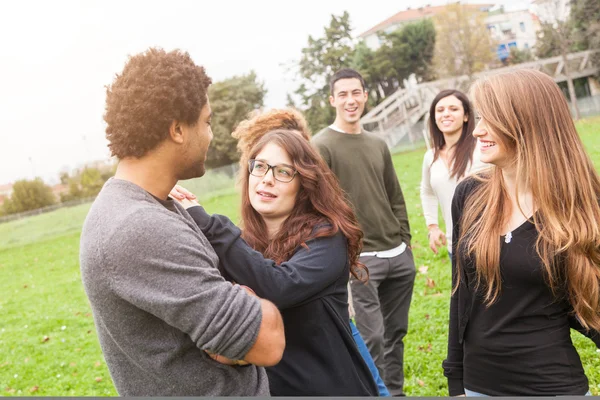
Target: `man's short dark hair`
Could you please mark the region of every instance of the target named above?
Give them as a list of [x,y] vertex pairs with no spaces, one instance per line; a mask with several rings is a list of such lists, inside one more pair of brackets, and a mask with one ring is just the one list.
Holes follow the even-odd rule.
[[345,79],[350,79],[354,78],[359,80],[362,86],[363,90],[366,90],[366,85],[364,79],[360,73],[353,69],[348,68],[344,68],[336,72],[333,76],[330,81],[330,91],[331,95],[334,95],[334,85],[338,80]]
[[176,50],[169,52],[156,48],[151,48],[144,52],[130,57],[121,74],[116,76],[112,84],[106,87],[106,107],[104,119],[107,124],[106,135],[112,155],[120,159],[127,157],[141,157],[154,148],[168,136],[171,124],[176,121],[190,125],[196,124],[202,109],[207,102],[207,90],[212,81],[206,74],[204,68],[195,64],[187,52]]

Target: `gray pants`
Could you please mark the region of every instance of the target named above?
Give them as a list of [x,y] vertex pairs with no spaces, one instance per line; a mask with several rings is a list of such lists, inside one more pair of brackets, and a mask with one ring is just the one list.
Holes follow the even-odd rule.
[[358,329],[364,339],[383,380],[392,396],[402,396],[404,379],[403,362],[403,352],[404,348],[403,339],[407,332],[408,326],[408,317],[416,271],[411,249],[407,248],[401,255],[391,258],[378,258],[374,256],[361,257],[360,262],[364,263],[369,270],[369,281],[366,285],[352,277],[351,287]]

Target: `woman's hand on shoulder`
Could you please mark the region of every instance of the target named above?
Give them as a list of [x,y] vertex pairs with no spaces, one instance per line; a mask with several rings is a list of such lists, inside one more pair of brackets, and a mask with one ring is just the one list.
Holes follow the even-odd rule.
[[176,185],[170,192],[169,196],[180,203],[186,209],[194,206],[198,206],[199,204],[195,195],[186,189],[179,185]]

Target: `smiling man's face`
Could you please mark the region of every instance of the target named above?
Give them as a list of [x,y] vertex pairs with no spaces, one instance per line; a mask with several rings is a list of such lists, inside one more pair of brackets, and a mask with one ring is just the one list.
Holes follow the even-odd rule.
[[336,81],[333,88],[333,93],[329,98],[331,106],[335,107],[336,111],[336,121],[349,125],[355,125],[359,122],[365,107],[368,96],[362,85],[360,80],[356,78],[347,78]]

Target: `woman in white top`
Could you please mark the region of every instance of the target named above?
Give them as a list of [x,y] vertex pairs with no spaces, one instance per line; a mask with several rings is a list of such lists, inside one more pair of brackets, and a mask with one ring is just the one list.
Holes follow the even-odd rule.
[[[472,135],[475,125],[473,109],[467,96],[462,92],[455,90],[444,90],[437,95],[431,104],[429,116],[429,124],[431,147],[425,154],[423,164],[421,186],[420,192],[423,212],[428,228],[429,245],[432,251],[437,254],[440,247],[445,244],[451,252],[452,228],[451,203],[457,184],[468,175],[483,168],[485,164],[481,162],[477,141]],[[446,225],[446,233],[442,232],[438,223],[438,205],[441,206],[442,215]]]

